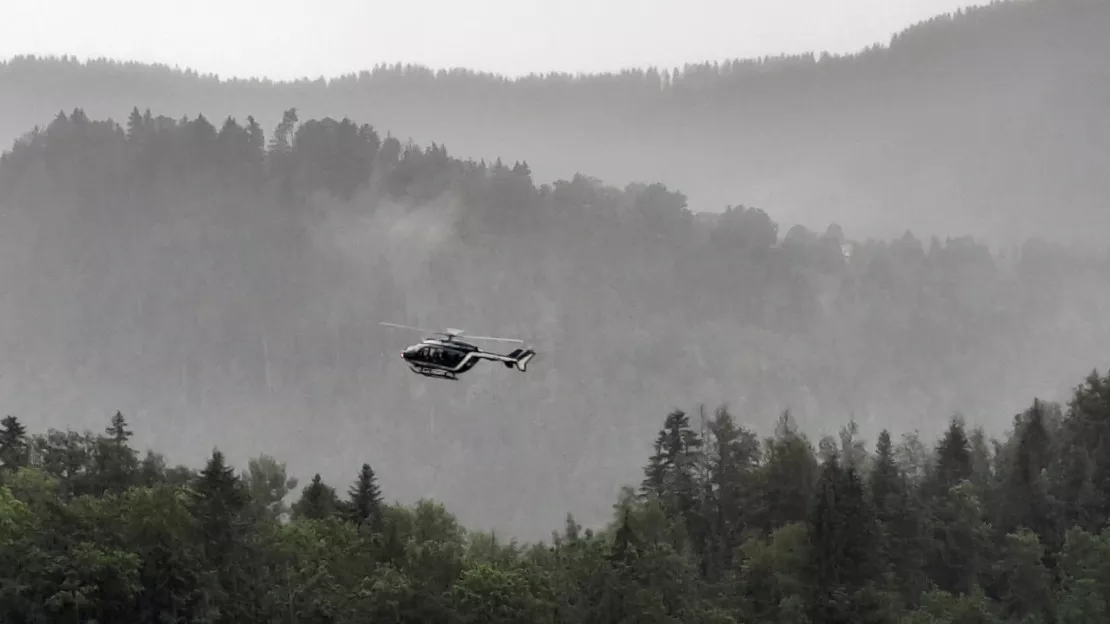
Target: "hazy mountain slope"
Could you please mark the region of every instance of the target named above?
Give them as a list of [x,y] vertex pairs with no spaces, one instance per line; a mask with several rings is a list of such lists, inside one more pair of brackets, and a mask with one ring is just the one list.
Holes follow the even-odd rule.
[[576,78],[557,76],[510,81],[463,71],[436,74],[417,68],[380,70],[346,78],[282,84],[224,81],[149,66],[21,60],[0,67],[0,137],[11,137],[35,124],[45,124],[55,112],[81,106],[91,115],[121,118],[136,104],[174,116],[203,112],[212,119],[253,114],[269,129],[287,106],[297,106],[303,116],[348,115],[372,121],[378,128],[423,142],[439,141],[463,156],[527,160],[541,181],[585,171],[619,184],[633,180],[662,181],[689,194],[694,210],[716,210],[739,201],[766,209],[777,221],[822,227],[833,220],[862,235],[898,235],[907,228],[922,234],[964,233],[1014,242],[1032,234],[1101,244],[1109,221],[1110,180],[1103,174],[1110,161],[1110,41],[1110,4],[1100,0],[1038,0],[999,4],[920,24],[895,37],[891,45],[846,58],[798,58],[689,67],[680,73],[632,71],[619,75]]
[[[1034,395],[1055,399],[1110,351],[1110,275],[1105,256],[1086,256],[1057,246],[1029,243],[1018,256],[998,258],[967,240],[923,243],[911,237],[857,246],[846,262],[840,233],[783,232],[760,210],[734,209],[712,223],[692,219],[681,194],[657,185],[617,189],[583,177],[537,186],[525,166],[482,165],[452,158],[441,148],[406,147],[354,122],[304,119],[266,133],[257,125],[135,116],[122,127],[75,112],[59,117],[0,159],[0,384],[6,409],[39,431],[49,426],[103,427],[105,415],[122,409],[142,444],[157,444],[176,462],[204,455],[217,445],[238,461],[265,450],[284,459],[296,475],[316,471],[339,483],[363,460],[382,466],[383,488],[404,500],[431,494],[455,508],[467,522],[527,537],[541,536],[569,510],[590,524],[608,515],[618,486],[638,480],[641,462],[668,408],[729,402],[741,419],[762,432],[787,407],[806,430],[817,433],[854,415],[868,437],[880,426],[936,433],[956,410],[998,429]],[[534,343],[540,354],[526,375],[486,365],[456,383],[426,380],[409,373],[396,352],[420,337],[378,327],[379,320],[521,337]]]

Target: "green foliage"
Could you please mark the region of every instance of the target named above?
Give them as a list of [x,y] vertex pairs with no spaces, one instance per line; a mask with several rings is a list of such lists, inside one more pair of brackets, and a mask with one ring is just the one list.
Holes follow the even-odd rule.
[[[1039,401],[1015,420],[1015,429],[991,451],[978,429],[967,437],[962,420],[954,418],[930,457],[916,441],[895,446],[889,431],[882,431],[872,454],[850,424],[815,450],[786,416],[764,446],[722,406],[697,433],[681,409],[666,414],[639,493],[627,486],[618,499],[611,524],[599,531],[584,529],[570,516],[549,542],[524,544],[483,531],[467,531],[441,503],[423,499],[408,506],[384,504],[374,471],[364,463],[344,500],[317,473],[286,515],[283,501],[296,485],[283,463],[268,455],[257,456],[240,476],[215,449],[201,471],[169,470],[151,450],[140,463],[121,413],[100,436],[70,431],[28,435],[13,417],[5,421],[7,457],[21,457],[4,468],[0,496],[0,615],[5,621],[220,622],[536,622],[555,624],[607,622],[963,624],[1067,624],[1104,620],[1110,610],[1110,530],[1094,533],[1080,523],[1065,524],[1072,506],[1048,504],[1068,491],[1068,444],[1097,444],[1068,437],[1069,428],[1095,427],[1104,407],[1090,396],[1101,378],[1091,377],[1066,412]],[[1102,526],[1110,520],[1091,505],[1083,517]]]
[[352,520],[359,525],[365,524],[375,530],[380,530],[382,521],[382,504],[380,488],[377,483],[376,477],[370,465],[364,463],[355,482],[348,491],[348,512]]
[[16,417],[8,415],[0,423],[0,462],[0,468],[7,472],[13,472],[26,465],[29,450],[27,445],[26,432],[25,428]]
[[297,487],[298,481],[295,477],[288,477],[285,464],[266,454],[263,454],[248,461],[248,468],[243,475],[243,481],[249,493],[252,506],[258,514],[273,520],[283,520],[291,511],[285,501],[288,494]]

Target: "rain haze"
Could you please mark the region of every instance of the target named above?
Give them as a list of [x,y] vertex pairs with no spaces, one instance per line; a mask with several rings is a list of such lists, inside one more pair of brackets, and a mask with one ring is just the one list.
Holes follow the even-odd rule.
[[513,76],[530,73],[618,71],[630,67],[679,67],[690,62],[809,52],[849,53],[888,39],[893,33],[926,18],[976,4],[952,0],[843,0],[782,0],[608,1],[486,0],[474,3],[433,0],[410,4],[331,0],[310,3],[297,0],[198,0],[183,6],[126,0],[36,2],[12,0],[0,25],[0,56],[70,54],[82,59],[101,57],[167,64],[228,77],[264,77],[283,79],[337,75],[362,70],[379,63],[407,62],[438,68],[462,67]]
[[[925,611],[984,587],[986,604],[1016,621],[1055,621],[1053,598],[1034,607],[1006,596],[1006,577],[1042,545],[1063,579],[1092,571],[1061,553],[1107,523],[1110,433],[1110,175],[1110,1],[1028,0],[973,4],[943,0],[660,2],[197,2],[167,5],[124,2],[6,2],[0,27],[0,410],[0,537],[22,547],[0,570],[43,569],[33,553],[95,545],[105,558],[79,577],[104,587],[146,588],[92,608],[49,597],[71,572],[50,570],[6,612],[34,622],[43,603],[72,621],[155,621],[158,603],[180,616],[212,603],[234,621],[290,621],[326,611],[340,621],[495,621],[634,621],[751,622],[825,621],[819,596],[839,594],[864,604],[869,580],[805,576],[837,565],[816,560],[833,550],[880,539],[821,534],[846,514],[890,540],[908,516],[938,524],[912,535],[989,535],[980,550],[907,540],[864,549],[892,575],[880,584],[897,616],[843,620],[927,622]],[[195,588],[165,598],[159,547],[157,533],[185,549],[171,556]],[[1047,579],[1041,593],[1074,606],[1098,602],[1064,594],[1084,584]],[[547,545],[524,554],[507,547],[511,540]],[[867,505],[829,511],[859,493]],[[923,599],[928,580],[948,593]]]

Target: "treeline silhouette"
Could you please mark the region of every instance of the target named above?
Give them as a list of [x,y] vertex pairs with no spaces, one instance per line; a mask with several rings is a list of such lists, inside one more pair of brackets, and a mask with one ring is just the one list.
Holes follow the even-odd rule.
[[[663,420],[638,488],[624,487],[605,526],[584,529],[571,514],[549,540],[523,543],[467,529],[437,500],[389,504],[370,463],[349,472],[350,487],[337,489],[316,474],[303,488],[276,458],[262,453],[239,473],[216,448],[201,471],[169,464],[158,452],[136,453],[126,418],[118,411],[102,434],[59,429],[32,435],[14,415],[0,421],[0,609],[5,621],[192,622],[632,622],[1019,623],[1090,623],[1110,618],[1108,475],[1110,471],[1110,376],[1091,372],[1065,405],[1034,400],[999,440],[955,417],[931,449],[919,436],[880,432],[872,450],[852,423],[814,443],[784,413],[773,435],[761,438],[722,406],[710,415],[670,411]],[[379,471],[394,468],[374,459]]]
[[[345,118],[300,120],[294,108],[268,133],[254,120],[173,119],[135,108],[123,126],[76,110],[25,136],[0,158],[1,256],[5,287],[0,345],[5,393],[43,426],[91,423],[88,401],[146,415],[142,438],[187,458],[216,444],[241,457],[265,450],[287,457],[295,471],[318,470],[331,479],[367,451],[392,466],[392,491],[433,493],[472,522],[533,536],[570,507],[589,520],[607,514],[609,500],[654,424],[643,416],[665,402],[726,401],[745,414],[771,416],[788,407],[804,431],[832,419],[856,419],[867,436],[882,427],[934,436],[957,410],[1002,427],[1021,395],[1063,396],[1069,380],[1110,350],[1105,310],[1110,300],[1110,259],[1031,239],[1016,255],[998,256],[970,239],[851,241],[835,225],[820,234],[796,226],[785,233],[760,209],[736,205],[714,220],[690,213],[683,194],[660,184],[631,184],[621,190],[586,176],[536,185],[525,162],[458,160],[437,144],[420,147]],[[486,366],[467,374],[463,392],[414,377],[396,356],[397,349],[421,337],[379,327],[380,320],[525,338],[541,353],[525,376]]]
[[736,201],[768,208],[779,222],[823,229],[830,214],[854,232],[888,238],[909,229],[924,237],[958,232],[1009,244],[1034,235],[1101,246],[1098,233],[1110,226],[1102,201],[1110,192],[1100,166],[1110,155],[1105,115],[1110,51],[1110,5],[1100,0],[1001,2],[937,18],[907,29],[885,45],[847,56],[808,55],[692,64],[676,69],[654,68],[588,76],[550,74],[513,80],[463,69],[439,70],[393,63],[346,76],[285,82],[221,79],[191,71],[134,63],[21,57],[0,65],[0,140],[8,141],[35,124],[45,125],[54,112],[79,106],[93,117],[122,119],[135,104],[177,118],[205,113],[214,120],[253,115],[265,129],[274,127],[287,107],[296,106],[304,118],[363,118],[423,145],[436,142],[465,157],[528,161],[539,180],[550,181],[584,171],[620,185],[639,180],[658,181],[687,192],[693,209],[714,211]]

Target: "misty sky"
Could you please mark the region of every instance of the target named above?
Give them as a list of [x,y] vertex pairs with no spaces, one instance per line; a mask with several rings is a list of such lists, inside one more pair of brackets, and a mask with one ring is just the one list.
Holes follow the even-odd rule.
[[230,76],[263,75],[277,79],[338,74],[367,68],[381,62],[414,62],[434,67],[461,66],[513,75],[537,71],[601,71],[630,66],[680,67],[684,62],[810,51],[851,52],[876,42],[887,43],[890,35],[914,22],[980,2],[955,0],[514,0],[387,2],[364,0],[198,0],[183,3],[140,0],[5,0],[0,23],[0,59],[22,54],[102,57],[164,63]]

